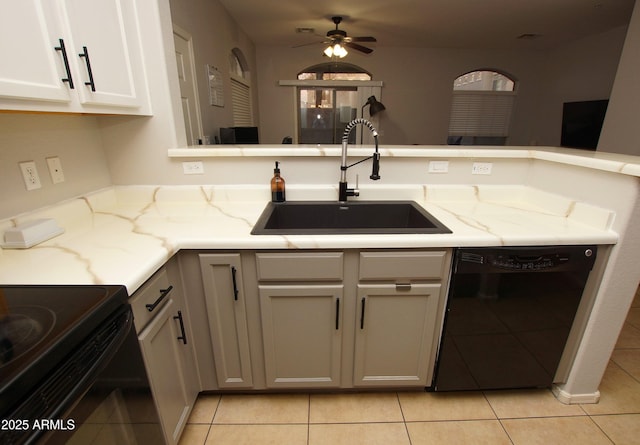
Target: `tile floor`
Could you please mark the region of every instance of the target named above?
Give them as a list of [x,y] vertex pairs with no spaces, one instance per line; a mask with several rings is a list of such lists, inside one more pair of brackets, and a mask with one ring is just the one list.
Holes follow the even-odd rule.
[[349,444],[394,445],[451,444],[530,445],[610,444],[621,445],[640,444],[640,290],[636,297],[600,387],[601,399],[598,404],[565,405],[557,401],[549,390],[526,390],[453,393],[400,392],[340,394],[215,395],[201,394],[183,434],[180,445],[258,445],[267,444],[290,445]]

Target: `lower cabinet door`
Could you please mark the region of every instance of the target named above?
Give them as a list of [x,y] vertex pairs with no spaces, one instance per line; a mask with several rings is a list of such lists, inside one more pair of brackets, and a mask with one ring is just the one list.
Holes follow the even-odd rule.
[[343,322],[341,309],[343,285],[260,285],[259,289],[266,374],[266,385],[271,388],[285,388],[340,387],[340,382]]
[[417,284],[407,285],[382,284],[378,285],[358,285],[357,317],[355,339],[354,386],[411,386],[424,387],[433,365],[433,348],[440,290],[440,284]]
[[219,388],[223,389],[246,388],[253,388],[253,381],[246,309],[246,297],[243,286],[243,279],[240,254],[201,254],[199,258],[201,269],[214,359]]
[[181,334],[174,318],[178,310],[173,300],[169,300],[152,322],[140,333],[139,338],[154,397],[168,444],[176,444],[189,415],[191,402],[185,383],[182,360],[183,355],[179,349],[184,345],[178,338]]

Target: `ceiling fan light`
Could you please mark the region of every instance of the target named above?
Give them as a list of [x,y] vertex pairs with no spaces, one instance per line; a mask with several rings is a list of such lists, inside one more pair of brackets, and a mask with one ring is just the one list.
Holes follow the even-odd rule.
[[346,49],[347,48],[345,48],[339,44],[336,44],[333,48],[333,54],[341,58],[345,57],[348,53]]
[[332,57],[333,55],[333,48],[332,46],[328,46],[324,51],[324,54],[328,57]]

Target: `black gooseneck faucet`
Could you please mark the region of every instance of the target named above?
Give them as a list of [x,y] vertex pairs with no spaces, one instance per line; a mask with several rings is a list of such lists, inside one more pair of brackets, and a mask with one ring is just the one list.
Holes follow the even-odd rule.
[[[348,168],[371,159],[373,164],[370,179],[375,180],[380,180],[379,167],[380,155],[378,151],[378,134],[372,123],[363,118],[359,118],[353,120],[347,124],[342,138],[341,175],[339,185],[339,202],[346,202],[348,196],[359,196],[359,190],[348,188],[346,177],[346,172]],[[370,129],[373,135],[375,144],[375,151],[372,156],[363,159],[350,165],[347,165],[347,152],[348,138],[351,131],[357,124],[361,124]]]

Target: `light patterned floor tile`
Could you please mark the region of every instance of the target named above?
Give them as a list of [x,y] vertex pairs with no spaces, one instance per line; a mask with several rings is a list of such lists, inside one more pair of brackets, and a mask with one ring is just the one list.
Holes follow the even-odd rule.
[[407,426],[411,440],[411,445],[448,445],[457,444],[464,445],[468,444],[479,445],[511,445],[509,438],[498,420],[476,420],[474,421],[419,422],[415,423],[407,423]]
[[209,424],[189,424],[185,426],[178,445],[204,445],[210,428]]
[[433,393],[427,392],[403,393],[398,394],[404,417],[407,422],[416,421],[457,420],[488,419],[495,419],[496,417],[489,404],[482,393],[478,392],[465,392]]
[[305,425],[212,425],[205,445],[307,445],[308,427],[305,423]]
[[217,408],[219,403],[220,397],[219,395],[200,394],[196,402],[188,420],[188,424],[210,424],[213,420]]
[[640,328],[637,327],[628,322],[625,322],[622,329],[620,333],[615,348],[640,348]]
[[638,381],[640,382],[640,349],[619,349],[614,351],[611,358],[614,362]]
[[307,423],[309,410],[309,396],[305,394],[262,394],[258,395],[223,395],[213,420],[213,424],[273,424],[277,423],[284,424]]
[[350,393],[348,394],[312,394],[310,401],[310,423],[350,423],[373,422],[403,422],[402,414],[396,393]]
[[409,438],[404,423],[357,423],[353,424],[312,424],[309,428],[309,445],[351,445],[355,444],[378,445],[410,445]]
[[616,445],[637,445],[640,441],[640,414],[626,414],[622,415],[593,416],[592,418]]
[[549,445],[553,444],[564,445],[611,445],[612,443],[594,422],[588,417],[577,417],[537,418],[501,420],[514,445]]
[[578,405],[565,405],[557,400],[550,390],[541,390],[519,390],[497,391],[489,391],[485,393],[489,403],[495,412],[498,418],[502,419],[507,418],[544,417],[577,416],[586,415],[582,408]]
[[587,404],[581,405],[587,414],[591,415],[606,414],[640,413],[640,383],[632,377],[615,363],[610,362],[603,377],[599,390],[601,394],[600,401],[596,404]]

